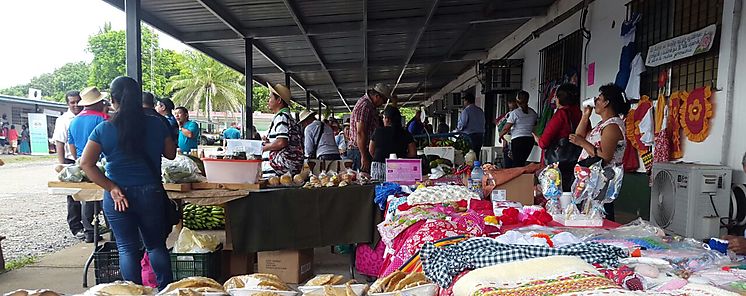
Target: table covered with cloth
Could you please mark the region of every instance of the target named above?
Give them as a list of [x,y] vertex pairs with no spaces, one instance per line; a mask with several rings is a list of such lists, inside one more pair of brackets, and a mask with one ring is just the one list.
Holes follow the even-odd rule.
[[309,189],[269,189],[250,193],[247,197],[231,201],[226,204],[226,222],[234,251],[242,253],[289,249],[301,249],[346,244],[378,242],[376,226],[382,219],[381,211],[374,205],[374,185]]

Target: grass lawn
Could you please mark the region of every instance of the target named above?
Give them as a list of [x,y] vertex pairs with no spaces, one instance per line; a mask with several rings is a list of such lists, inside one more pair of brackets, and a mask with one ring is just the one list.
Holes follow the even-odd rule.
[[10,164],[21,163],[28,163],[44,161],[55,160],[57,155],[30,156],[32,155],[0,155],[0,160],[2,160],[6,165]]

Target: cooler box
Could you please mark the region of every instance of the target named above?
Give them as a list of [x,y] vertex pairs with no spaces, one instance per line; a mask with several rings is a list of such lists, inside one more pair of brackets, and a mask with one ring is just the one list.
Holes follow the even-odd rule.
[[261,174],[261,168],[262,160],[240,160],[218,159],[207,159],[202,159],[204,164],[207,181],[213,183],[244,183],[255,184],[258,180]]

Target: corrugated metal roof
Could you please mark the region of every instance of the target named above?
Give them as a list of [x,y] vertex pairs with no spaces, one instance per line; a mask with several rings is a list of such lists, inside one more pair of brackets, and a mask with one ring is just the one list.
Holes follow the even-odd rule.
[[[239,71],[244,71],[245,59],[243,37],[254,37],[253,61],[254,79],[264,82],[284,83],[284,69],[292,76],[291,88],[294,98],[304,105],[306,89],[336,110],[347,109],[339,95],[351,106],[365,91],[367,78],[368,85],[382,82],[394,85],[399,80],[395,93],[402,97],[416,101],[424,99],[444,86],[474,64],[474,60],[527,21],[532,16],[543,15],[554,0],[281,0],[141,0],[144,21]],[[427,26],[423,26],[434,1],[438,1]],[[103,0],[121,9],[125,0]],[[367,30],[362,30],[367,16]]]

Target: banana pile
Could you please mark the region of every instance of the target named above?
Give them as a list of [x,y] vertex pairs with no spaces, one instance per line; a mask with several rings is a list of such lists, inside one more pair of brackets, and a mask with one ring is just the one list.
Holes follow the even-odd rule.
[[225,225],[225,215],[224,208],[217,206],[201,206],[193,204],[185,204],[183,211],[183,222],[185,227],[194,230],[204,230],[223,229]]

